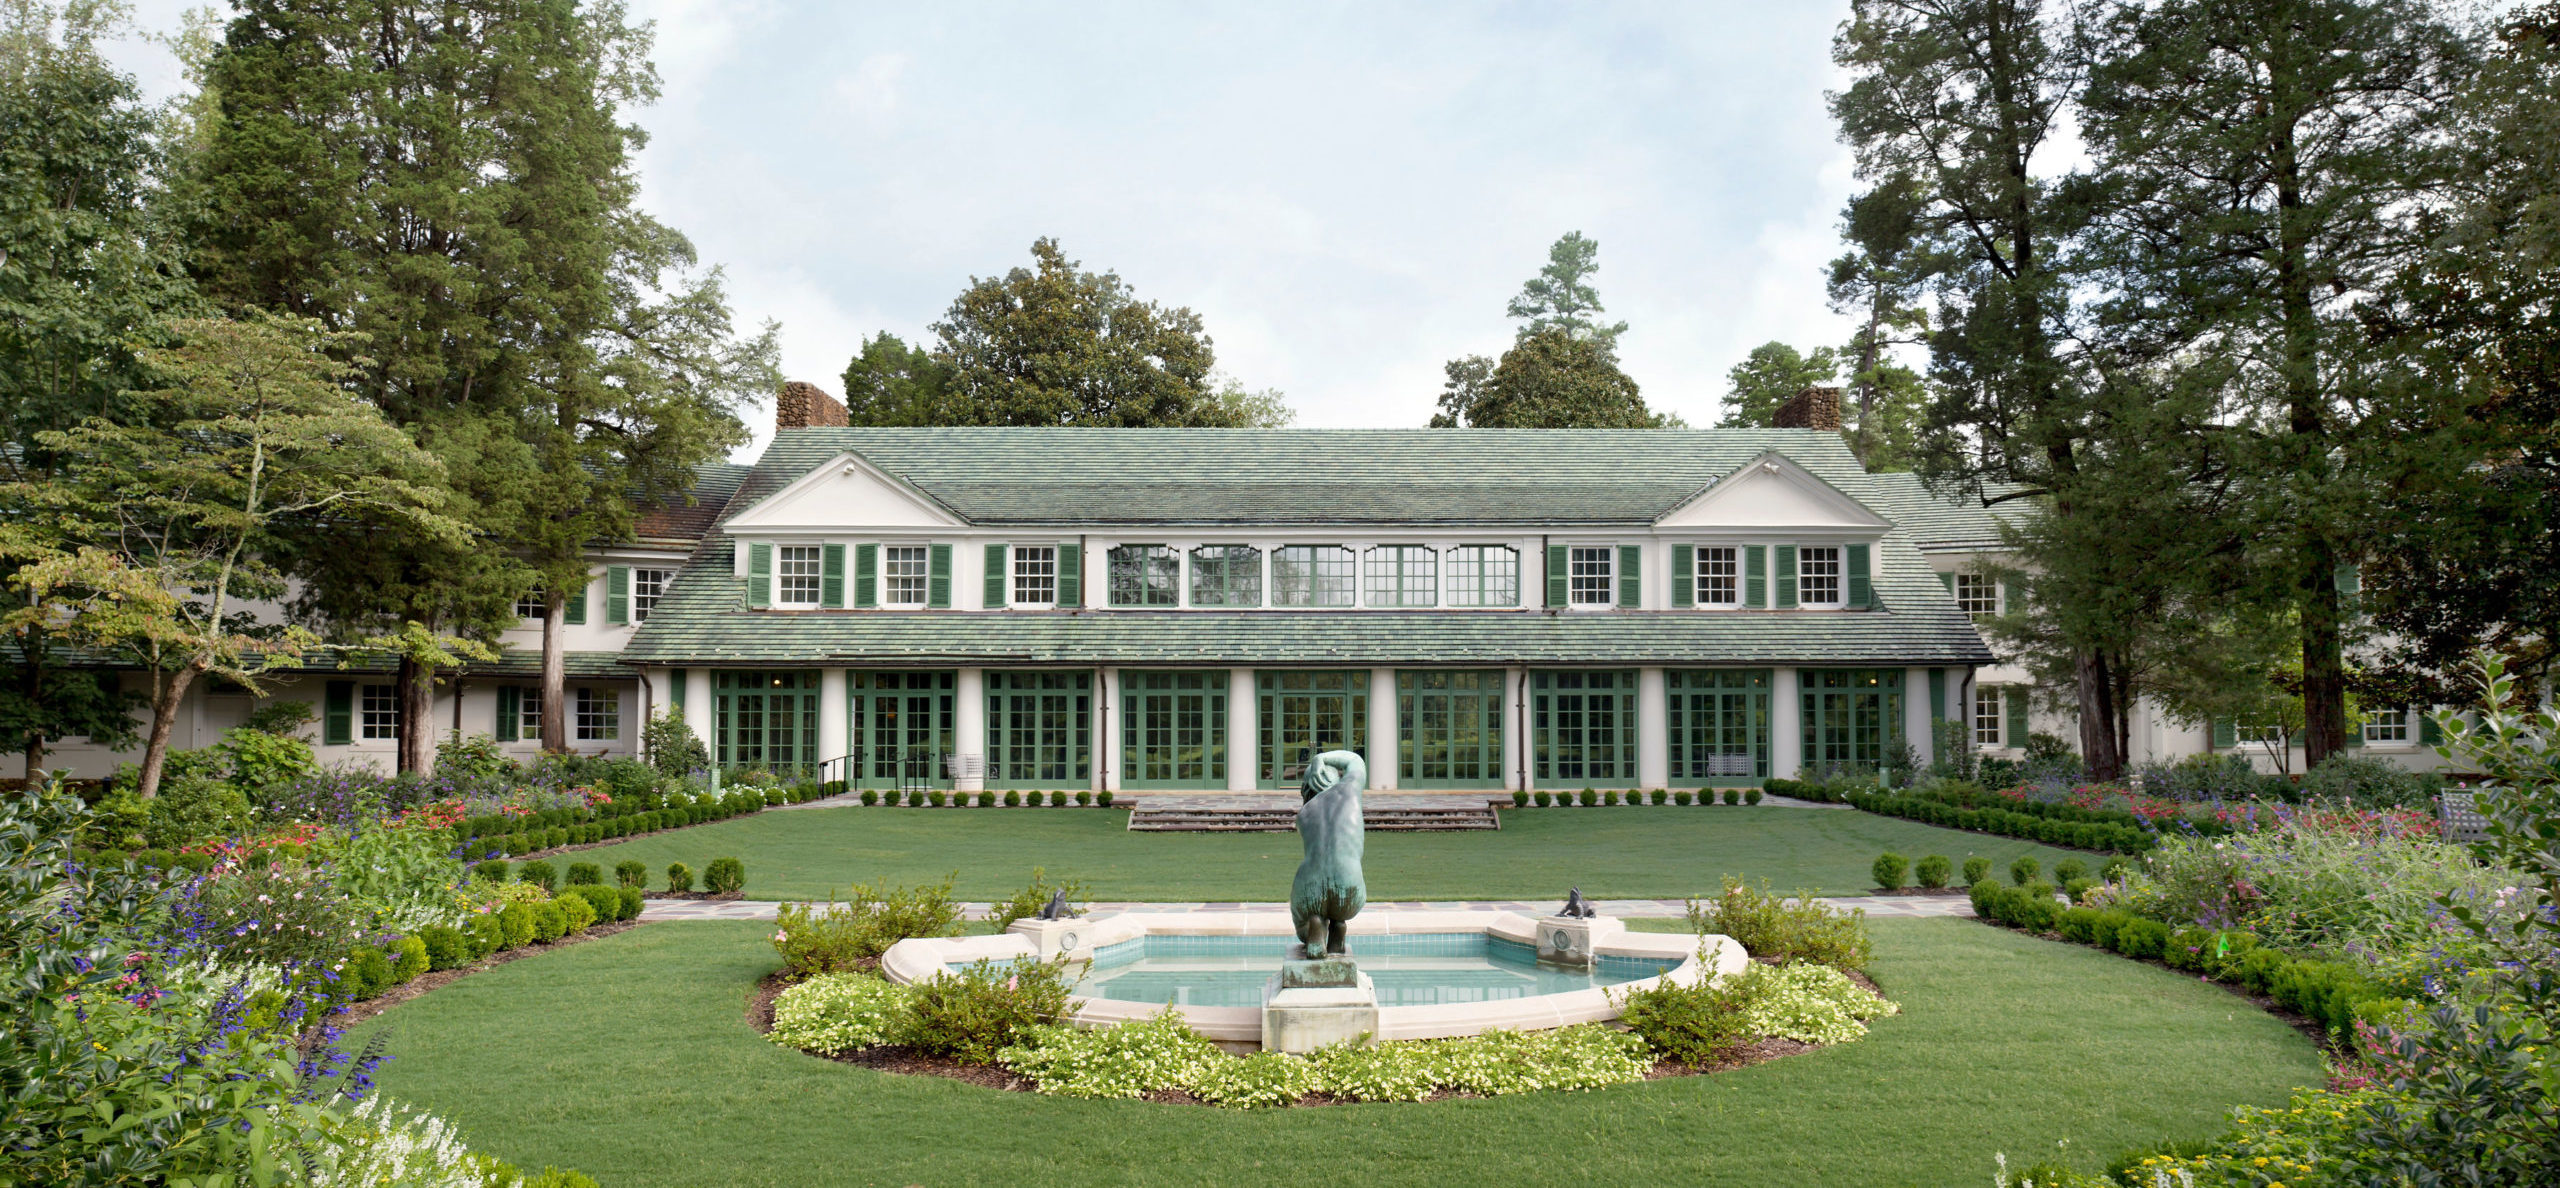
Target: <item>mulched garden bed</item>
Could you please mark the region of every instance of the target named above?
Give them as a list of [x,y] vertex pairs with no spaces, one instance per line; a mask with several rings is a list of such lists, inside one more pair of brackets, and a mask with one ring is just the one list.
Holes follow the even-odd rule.
[[350,1027],[378,1015],[389,1008],[470,975],[492,969],[504,964],[641,927],[642,921],[635,920],[593,924],[581,931],[547,943],[528,944],[493,954],[469,965],[445,970],[427,972],[372,998],[349,1005],[340,1013],[331,1017],[328,1022],[343,1027]]
[[[906,1045],[884,1045],[856,1051],[831,1054],[804,1051],[804,1055],[897,1075],[936,1076],[986,1088],[1018,1092],[1037,1092],[1037,1083],[999,1065],[971,1064],[926,1053]],[[1713,1062],[1695,1065],[1659,1058],[1647,1075],[1647,1080],[1715,1074],[1816,1050],[1824,1046],[1770,1036],[1738,1049]],[[746,1006],[746,1023],[761,1036],[772,1030],[775,1000],[796,981],[785,971],[774,971],[759,981]],[[1209,1104],[1180,1091],[1159,1091],[1141,1099],[1160,1104],[1203,1106]],[[1314,1092],[1292,1104],[1296,1108],[1363,1103]],[[1420,1100],[1429,1101],[1482,1097],[1486,1095],[1441,1089]],[[1843,971],[1855,984],[1883,998],[1875,983],[1859,971]]]

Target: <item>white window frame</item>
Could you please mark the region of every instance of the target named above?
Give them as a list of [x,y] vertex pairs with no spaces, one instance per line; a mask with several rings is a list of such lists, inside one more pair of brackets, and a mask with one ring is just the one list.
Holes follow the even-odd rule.
[[[2385,712],[2368,715],[2360,727],[2363,742],[2369,745],[2390,746],[2409,746],[2417,741],[2417,731],[2412,727],[2410,710],[2398,708]],[[2384,733],[2376,734],[2379,727]]]
[[1977,684],[1973,698],[1971,730],[1974,744],[1977,749],[1999,749],[2009,745],[2004,737],[2006,726],[2006,686]]
[[364,742],[397,741],[400,711],[397,685],[391,684],[368,684],[360,686],[357,708],[358,727],[357,739]]
[[2277,747],[2290,745],[2291,737],[2281,723],[2255,723],[2244,720],[2235,720],[2233,724],[2233,734],[2235,746]]
[[629,575],[630,621],[635,624],[646,622],[657,601],[663,598],[675,575],[675,570],[646,567],[633,567]]
[[572,720],[575,741],[598,742],[618,741],[621,720],[619,690],[580,686],[574,692],[574,716]]
[[1973,616],[1996,616],[2002,613],[2000,583],[1986,574],[1959,572],[1953,573],[1952,592],[1959,609]]
[[1445,550],[1444,565],[1446,570],[1445,595],[1446,605],[1453,607],[1517,607],[1520,603],[1520,552],[1512,546],[1495,544],[1453,545]]
[[[931,566],[931,546],[922,544],[884,544],[878,546],[877,605],[886,608],[916,609],[924,607],[929,599]],[[912,598],[900,596],[908,592],[899,583],[912,582]],[[913,572],[899,572],[898,567],[913,566]]]
[[[1617,557],[1617,545],[1569,544],[1567,548],[1567,578],[1568,608],[1578,611],[1600,611],[1614,609],[1617,601],[1615,564]],[[1597,592],[1598,598],[1585,597],[1587,592]]]
[[1009,547],[1007,578],[1011,606],[1023,609],[1051,609],[1055,607],[1059,572],[1057,544],[1016,544]]
[[[1693,555],[1693,605],[1702,609],[1732,609],[1742,606],[1744,576],[1742,569],[1741,547],[1729,545],[1704,545],[1695,547]],[[1721,589],[1723,597],[1710,597],[1710,591]]]
[[[814,609],[820,606],[823,595],[824,546],[814,545],[776,545],[774,552],[774,603],[777,607]],[[797,597],[804,581],[806,598]]]
[[520,618],[538,621],[543,620],[547,613],[544,591],[537,587],[519,595],[515,603],[515,610]]
[[1377,608],[1424,608],[1436,606],[1438,601],[1438,551],[1430,545],[1387,544],[1369,547],[1364,558],[1364,593],[1366,605]]
[[[1807,545],[1799,544],[1796,551],[1797,607],[1836,608],[1845,605],[1846,595],[1845,549],[1841,546],[1824,544]],[[1810,567],[1816,553],[1827,553],[1828,574],[1818,575],[1827,578],[1830,586],[1830,596],[1826,598],[1812,597],[1812,580],[1815,576]]]
[[518,726],[518,739],[533,741],[540,739],[542,728],[543,708],[542,689],[540,685],[524,686],[519,692]]

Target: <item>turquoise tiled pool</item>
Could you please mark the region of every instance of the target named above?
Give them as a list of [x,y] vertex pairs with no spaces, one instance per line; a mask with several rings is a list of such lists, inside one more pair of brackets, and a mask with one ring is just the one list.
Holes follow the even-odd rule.
[[[1678,962],[1603,956],[1597,969],[1588,972],[1539,966],[1533,947],[1478,932],[1355,937],[1351,955],[1373,981],[1382,1007],[1498,1001],[1587,989],[1658,976]],[[1084,996],[1133,1002],[1216,1007],[1260,1007],[1265,984],[1276,972],[1291,937],[1152,935],[1097,950],[1092,965],[1073,992]]]

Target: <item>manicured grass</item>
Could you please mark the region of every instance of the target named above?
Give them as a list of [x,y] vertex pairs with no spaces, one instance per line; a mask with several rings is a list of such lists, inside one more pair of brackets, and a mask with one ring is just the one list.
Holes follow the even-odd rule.
[[[585,851],[575,857],[609,867],[626,858],[645,862],[656,888],[668,863],[682,861],[698,873],[716,856],[744,862],[750,898],[818,899],[856,882],[910,884],[957,872],[957,895],[976,901],[1007,896],[1024,886],[1033,867],[1085,881],[1095,899],[1157,901],[1282,900],[1302,854],[1296,834],[1177,834],[1128,832],[1126,811],[1085,809],[921,809],[856,807],[773,811]],[[2099,856],[1855,811],[1766,807],[1622,807],[1504,811],[1500,832],[1368,834],[1365,863],[1371,900],[1561,898],[1570,886],[1601,897],[1682,897],[1715,891],[1726,874],[1767,880],[1779,889],[1853,895],[1871,890],[1870,865],[1886,849],[1907,856],[1989,857],[2003,876],[2014,857],[2033,853],[2047,869],[2076,854],[2095,870]]]
[[761,923],[664,922],[476,975],[389,1010],[364,1030],[389,1029],[395,1057],[380,1070],[384,1091],[456,1121],[473,1144],[519,1164],[577,1166],[609,1186],[1102,1183],[1920,1185],[1988,1184],[1994,1151],[2028,1162],[2061,1152],[2091,1170],[2127,1147],[2215,1133],[2230,1104],[2272,1104],[2321,1076],[2313,1047],[2293,1030],[2215,987],[2083,947],[2045,942],[1963,919],[1875,920],[1874,978],[1905,1008],[1862,1041],[1731,1072],[1584,1093],[1256,1112],[1045,1098],[843,1066],[766,1044],[744,1019],[755,980],[777,966]]

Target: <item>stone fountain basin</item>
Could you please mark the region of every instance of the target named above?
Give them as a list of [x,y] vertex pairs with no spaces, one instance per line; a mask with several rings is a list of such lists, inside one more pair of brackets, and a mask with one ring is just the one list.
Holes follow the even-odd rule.
[[[1624,957],[1677,963],[1665,973],[1612,986],[1498,1000],[1379,1008],[1379,1040],[1412,1040],[1474,1035],[1491,1029],[1534,1030],[1616,1019],[1621,1012],[1611,999],[1670,979],[1687,985],[1741,971],[1750,960],[1739,944],[1722,937],[1706,937],[1713,965],[1699,960],[1700,939],[1687,934],[1633,933],[1613,918],[1572,921],[1589,928],[1589,950],[1598,957]],[[947,975],[948,967],[982,960],[1051,959],[1063,954],[1070,961],[1091,961],[1094,951],[1151,936],[1292,937],[1290,917],[1278,912],[1127,912],[1059,921],[1020,920],[1001,935],[952,938],[915,938],[896,943],[882,957],[881,972],[891,982],[910,983]],[[1176,1006],[1074,995],[1070,1021],[1081,1027],[1100,1027],[1149,1018],[1171,1008],[1197,1031],[1229,1048],[1258,1048],[1264,1031],[1261,1007]],[[1557,921],[1508,911],[1378,911],[1365,912],[1351,922],[1353,938],[1364,936],[1483,933],[1536,948],[1543,927]]]

